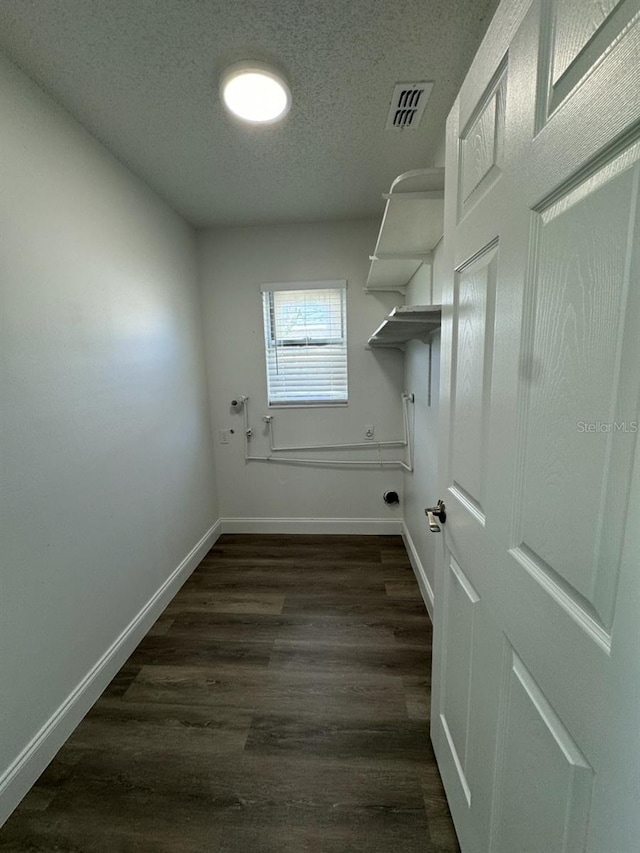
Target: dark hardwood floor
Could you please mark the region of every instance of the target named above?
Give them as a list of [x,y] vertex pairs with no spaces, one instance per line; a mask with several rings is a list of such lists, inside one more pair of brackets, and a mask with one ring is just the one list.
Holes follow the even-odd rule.
[[0,832],[1,851],[68,851],[88,853],[384,853],[454,853],[458,847],[428,736],[431,629],[401,538],[380,536],[266,536],[228,535],[221,537]]

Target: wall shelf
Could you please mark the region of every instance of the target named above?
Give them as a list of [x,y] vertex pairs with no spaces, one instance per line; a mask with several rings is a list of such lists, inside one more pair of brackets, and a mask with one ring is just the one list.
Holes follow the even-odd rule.
[[391,312],[368,340],[368,345],[372,347],[394,347],[403,349],[409,340],[419,340],[427,342],[431,333],[439,328],[441,324],[441,305],[428,305],[426,306],[416,306],[396,307]]
[[444,167],[409,171],[401,175],[391,184],[390,192],[383,195],[386,206],[374,253],[370,258],[371,264],[365,291],[396,291],[404,293],[407,284],[422,263],[431,263],[433,249],[442,236],[444,211]]

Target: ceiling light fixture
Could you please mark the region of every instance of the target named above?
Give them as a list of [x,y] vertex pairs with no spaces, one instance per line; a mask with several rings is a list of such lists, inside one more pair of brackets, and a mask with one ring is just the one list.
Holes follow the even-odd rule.
[[287,84],[280,74],[268,66],[258,62],[245,61],[237,63],[227,68],[220,80],[220,92],[221,98],[227,109],[236,116],[248,122],[260,124],[268,124],[281,120],[289,111],[291,104],[291,93]]

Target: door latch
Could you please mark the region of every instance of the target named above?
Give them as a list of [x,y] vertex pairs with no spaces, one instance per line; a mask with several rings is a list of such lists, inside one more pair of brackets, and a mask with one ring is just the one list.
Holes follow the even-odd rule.
[[446,519],[445,505],[442,500],[438,500],[437,506],[433,507],[425,508],[425,514],[427,515],[429,527],[431,532],[440,532],[442,527],[437,523],[436,518],[442,523],[445,523]]

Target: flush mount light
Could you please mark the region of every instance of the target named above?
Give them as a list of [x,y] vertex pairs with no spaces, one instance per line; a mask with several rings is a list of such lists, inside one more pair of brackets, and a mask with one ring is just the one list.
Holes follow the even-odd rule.
[[221,98],[227,109],[236,116],[248,122],[262,124],[268,124],[280,120],[288,113],[291,103],[291,92],[285,80],[273,69],[261,63],[248,61],[234,64],[223,73],[220,83],[220,92]]

